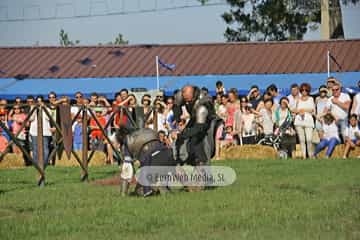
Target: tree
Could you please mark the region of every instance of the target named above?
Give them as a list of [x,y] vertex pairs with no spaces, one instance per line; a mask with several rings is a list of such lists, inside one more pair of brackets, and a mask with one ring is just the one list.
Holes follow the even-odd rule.
[[60,38],[60,45],[63,46],[74,46],[79,44],[80,42],[79,40],[75,40],[75,42],[71,41],[69,38],[68,34],[62,29],[61,29],[59,34]]
[[[329,1],[331,5],[330,18],[337,19],[329,22],[337,25],[331,28],[332,32],[331,37],[336,38],[343,36],[341,16],[340,0],[309,0],[305,1],[287,0],[262,0],[258,1],[250,0],[226,0],[231,7],[230,11],[223,14],[222,18],[228,25],[224,34],[227,41],[250,41],[254,40],[261,41],[268,41],[297,40],[301,40],[308,29],[313,30],[318,28],[321,18],[321,11],[324,1]],[[343,4],[356,3],[360,0],[342,0]]]
[[126,45],[130,42],[129,41],[124,39],[122,34],[119,33],[117,37],[116,37],[114,42],[112,43],[115,45]]

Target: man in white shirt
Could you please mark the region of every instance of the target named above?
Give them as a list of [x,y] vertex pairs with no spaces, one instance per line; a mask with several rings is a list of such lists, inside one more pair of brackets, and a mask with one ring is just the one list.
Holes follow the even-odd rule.
[[345,136],[345,130],[347,125],[349,108],[350,108],[351,100],[349,95],[345,93],[342,93],[341,90],[342,86],[340,82],[336,81],[333,85],[332,90],[332,94],[334,95],[329,98],[328,103],[324,110],[324,112],[331,112],[335,118],[336,119],[336,123],[339,129],[340,135],[341,135],[343,140],[344,140]]
[[287,96],[287,98],[289,101],[289,102],[288,106],[291,111],[294,111],[292,110],[296,109],[296,103],[300,96],[301,96],[299,91],[299,87],[297,83],[291,85],[291,94]]
[[[55,129],[51,128],[49,119],[44,110],[42,110],[42,119],[43,131],[42,135],[43,139],[43,152],[44,168],[47,166],[48,162],[49,148],[49,144],[51,140],[52,133]],[[38,150],[37,148],[38,132],[37,111],[35,111],[30,118],[31,123],[29,132],[31,137],[33,153],[33,158],[34,162],[38,163]],[[43,106],[44,108],[43,98],[44,97],[40,96],[38,97],[37,98],[37,102]]]

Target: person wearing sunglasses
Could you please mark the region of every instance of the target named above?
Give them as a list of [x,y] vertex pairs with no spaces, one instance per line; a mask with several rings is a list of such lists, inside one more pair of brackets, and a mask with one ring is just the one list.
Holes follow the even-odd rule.
[[315,126],[318,131],[322,130],[322,125],[324,113],[324,110],[328,103],[328,96],[327,98],[328,91],[327,87],[325,85],[321,85],[319,88],[319,96],[317,96],[315,100],[316,108],[316,121]]
[[328,103],[324,110],[325,113],[330,112],[335,118],[336,119],[336,123],[340,132],[341,139],[343,140],[345,135],[345,130],[347,125],[348,119],[348,113],[350,108],[351,102],[350,96],[346,93],[341,92],[342,86],[340,82],[336,81],[333,85],[332,90],[332,94],[333,96],[329,98]]
[[302,83],[300,86],[300,90],[301,96],[296,103],[296,107],[293,112],[296,114],[294,123],[297,134],[299,138],[301,149],[303,159],[306,159],[307,153],[309,157],[313,157],[313,149],[312,142],[314,123],[313,116],[311,115],[315,114],[315,106],[313,98],[309,95],[311,90],[311,85],[307,83]]

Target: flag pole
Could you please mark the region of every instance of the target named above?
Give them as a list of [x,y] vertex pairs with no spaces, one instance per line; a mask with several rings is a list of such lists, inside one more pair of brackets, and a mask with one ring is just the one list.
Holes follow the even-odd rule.
[[330,52],[328,49],[327,54],[327,72],[329,78],[330,76]]
[[160,90],[159,75],[159,58],[160,57],[156,56],[156,67],[157,81],[157,90]]

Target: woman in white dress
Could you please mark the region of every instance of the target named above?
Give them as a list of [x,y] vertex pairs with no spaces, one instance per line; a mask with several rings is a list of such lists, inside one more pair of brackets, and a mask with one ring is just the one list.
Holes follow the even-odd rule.
[[303,83],[300,87],[301,96],[298,100],[294,111],[296,115],[294,124],[296,129],[297,134],[299,138],[302,154],[302,156],[305,160],[307,152],[309,157],[313,157],[312,137],[313,133],[314,124],[313,115],[315,112],[315,106],[313,98],[309,94],[311,90],[311,86],[307,83]]

